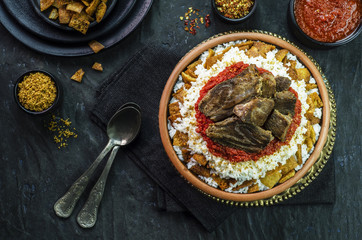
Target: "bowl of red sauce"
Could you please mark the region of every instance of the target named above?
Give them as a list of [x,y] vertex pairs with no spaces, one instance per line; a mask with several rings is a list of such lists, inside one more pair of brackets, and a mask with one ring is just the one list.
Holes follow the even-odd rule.
[[362,31],[361,17],[362,13],[362,4],[360,0],[326,0],[322,1],[316,0],[291,0],[289,6],[288,12],[289,22],[295,35],[306,45],[314,47],[334,47],[343,45],[355,39]]

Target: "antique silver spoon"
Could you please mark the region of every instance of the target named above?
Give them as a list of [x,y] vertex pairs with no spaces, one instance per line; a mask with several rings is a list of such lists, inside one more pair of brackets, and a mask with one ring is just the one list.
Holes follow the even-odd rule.
[[110,150],[113,149],[106,165],[99,179],[91,191],[90,195],[85,205],[77,217],[78,223],[83,227],[87,228],[91,227],[95,224],[97,217],[97,212],[103,193],[107,177],[115,156],[120,146],[125,146],[134,140],[140,130],[141,122],[141,115],[139,106],[134,103],[127,103],[120,108],[111,118],[107,126],[107,133],[109,137],[109,141],[106,146],[97,158],[87,170],[78,178],[64,195],[54,205],[54,209],[57,216],[66,218],[70,216],[80,196],[84,191],[93,173],[101,161]]

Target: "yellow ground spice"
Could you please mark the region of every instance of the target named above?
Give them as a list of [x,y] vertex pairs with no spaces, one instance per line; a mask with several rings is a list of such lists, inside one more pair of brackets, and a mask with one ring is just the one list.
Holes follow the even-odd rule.
[[250,0],[215,0],[215,4],[217,8],[218,11],[223,15],[228,18],[235,19],[241,18],[249,14],[250,10],[254,3],[254,1]]
[[64,119],[60,117],[58,117],[53,114],[50,121],[48,125],[48,129],[52,132],[54,133],[53,138],[54,142],[57,144],[59,149],[63,147],[69,146],[68,145],[68,139],[72,137],[77,138],[78,136],[75,131],[76,129],[71,127],[71,122],[68,117],[68,119]]
[[39,112],[43,111],[49,108],[54,102],[56,98],[57,92],[56,88],[55,83],[49,76],[45,74],[40,72],[32,73],[25,76],[23,80],[18,85],[18,98],[21,105],[27,109],[32,111]]

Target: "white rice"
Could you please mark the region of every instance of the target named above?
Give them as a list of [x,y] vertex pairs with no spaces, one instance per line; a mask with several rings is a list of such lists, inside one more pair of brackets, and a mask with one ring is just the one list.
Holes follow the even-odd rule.
[[[268,70],[275,76],[280,76],[287,77],[291,79],[287,72],[288,69],[282,63],[275,59],[275,54],[279,51],[276,49],[267,53],[266,58],[260,57],[249,57],[245,54],[245,50],[240,50],[236,47],[232,47],[229,51],[224,54],[222,61],[218,61],[208,70],[204,68],[204,63],[208,55],[207,51],[202,54],[200,58],[203,62],[197,66],[195,73],[198,77],[189,89],[186,90],[187,93],[184,99],[184,103],[180,107],[180,112],[182,116],[182,121],[168,125],[171,138],[177,130],[188,134],[188,144],[192,154],[196,153],[204,155],[209,162],[209,166],[221,177],[227,179],[232,178],[237,180],[237,182],[224,191],[239,193],[243,193],[247,192],[248,186],[237,191],[233,191],[232,189],[247,180],[256,179],[261,191],[269,189],[261,183],[259,179],[265,176],[266,172],[275,169],[279,164],[285,164],[287,159],[296,154],[298,144],[302,144],[302,153],[303,163],[295,169],[297,170],[301,169],[304,163],[309,158],[311,151],[307,153],[307,146],[303,144],[306,131],[307,120],[304,115],[309,108],[309,106],[306,102],[308,95],[312,92],[318,92],[318,89],[313,89],[307,93],[306,86],[304,81],[292,81],[291,87],[298,93],[298,97],[301,103],[302,109],[301,113],[302,117],[300,126],[298,127],[289,144],[283,146],[276,152],[271,155],[262,157],[257,161],[249,160],[251,161],[233,163],[220,157],[215,156],[210,153],[201,135],[196,132],[197,127],[194,106],[199,97],[199,93],[202,88],[208,81],[212,77],[217,75],[227,67],[241,61],[248,64],[254,64],[258,67]],[[226,48],[235,44],[235,41],[217,46],[214,50],[216,54]],[[297,62],[296,68],[305,68],[294,55],[288,53],[286,57]],[[211,186],[215,187],[216,182],[204,177],[199,177]],[[174,90],[175,91],[183,86],[182,78],[179,78]],[[317,139],[320,131],[320,124],[313,125]],[[315,111],[314,116],[321,119],[322,115],[321,108]],[[175,150],[179,157],[182,157],[181,150]],[[309,81],[316,83],[313,78]],[[188,163],[186,167],[193,164]]]

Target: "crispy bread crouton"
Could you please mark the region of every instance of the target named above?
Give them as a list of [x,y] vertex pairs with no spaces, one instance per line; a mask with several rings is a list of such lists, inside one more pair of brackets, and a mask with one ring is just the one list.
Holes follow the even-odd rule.
[[187,84],[191,84],[191,82],[195,82],[196,80],[196,79],[185,72],[182,72],[181,75],[184,83]]
[[179,89],[174,93],[171,95],[180,101],[182,104],[184,101],[184,97],[186,93],[184,89],[185,88],[181,88]]
[[247,192],[250,193],[258,192],[259,190],[259,185],[257,184],[255,184],[251,186],[250,185]]
[[93,51],[94,53],[98,53],[100,51],[105,48],[104,45],[95,40],[91,40],[93,41],[89,42],[89,44],[88,44]]
[[93,69],[97,71],[101,71],[102,72],[103,71],[103,67],[101,63],[95,62],[92,67],[92,69]]
[[289,52],[287,49],[281,49],[276,53],[275,57],[278,61],[282,62],[286,56]]
[[292,170],[286,174],[282,176],[282,177],[279,181],[279,183],[283,183],[294,176],[295,175],[295,171],[294,169]]
[[66,10],[66,6],[62,6],[58,9],[59,13],[59,23],[64,24],[69,24],[70,20],[71,20],[72,16],[73,13],[70,11]]
[[176,132],[173,138],[173,145],[176,146],[183,147],[187,147],[188,135],[185,133],[179,132],[181,131],[176,131]]
[[292,156],[288,159],[287,159],[285,164],[280,167],[281,173],[283,175],[287,174],[289,172],[294,169],[298,166],[298,164],[294,156]]
[[208,168],[201,166],[197,164],[193,165],[190,169],[194,174],[199,175],[206,177],[210,177],[211,176],[210,171]]
[[85,10],[88,15],[93,16],[93,14],[94,14],[96,10],[98,5],[99,5],[100,1],[101,0],[93,0],[86,9],[87,10]]
[[59,16],[58,9],[54,8],[53,8],[50,13],[48,18],[52,20],[56,20]]
[[44,11],[50,7],[51,7],[54,2],[54,0],[40,0],[40,10],[43,11]]
[[268,171],[265,176],[266,177],[261,178],[260,180],[263,184],[269,188],[271,188],[276,185],[282,176],[282,174],[277,170],[271,170],[273,171]]
[[201,154],[195,154],[191,157],[196,161],[201,165],[204,166],[207,164],[207,161],[205,156]]
[[268,44],[261,42],[254,42],[253,46],[246,52],[246,56],[247,55],[250,57],[254,57],[261,56],[265,58],[266,58],[266,56],[267,52],[271,51],[275,49],[275,46],[273,45]]
[[308,69],[306,68],[300,68],[296,69],[298,80],[303,80],[307,83],[309,83],[310,77],[311,75]]
[[67,10],[78,13],[78,14],[82,12],[82,11],[85,6],[80,2],[73,2],[66,5],[66,10]]
[[90,23],[91,22],[80,17],[80,14],[73,14],[73,15],[68,25],[70,27],[71,27],[85,35],[89,27]]
[[81,82],[83,77],[85,73],[83,70],[84,69],[80,69],[70,78],[73,80],[79,82]]
[[323,107],[323,103],[317,92],[314,92],[309,95],[309,96],[311,99],[313,103],[316,108],[320,108]]
[[237,186],[232,189],[233,191],[237,191],[245,187],[247,187],[253,184],[254,182],[255,184],[255,180],[248,180],[246,181],[245,181],[240,185]]
[[107,5],[103,2],[102,2],[97,6],[96,13],[96,21],[99,23],[103,18],[105,14],[107,9]]
[[175,114],[180,113],[180,109],[179,104],[178,102],[173,102],[174,103],[170,103],[168,106],[169,112],[170,115],[174,115]]

